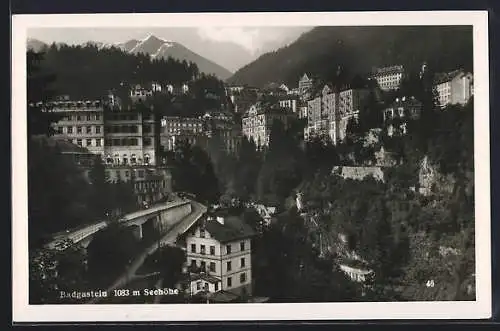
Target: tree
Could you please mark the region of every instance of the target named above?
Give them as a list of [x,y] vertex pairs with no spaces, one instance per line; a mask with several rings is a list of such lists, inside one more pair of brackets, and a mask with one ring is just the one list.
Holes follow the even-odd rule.
[[60,291],[64,291],[69,293],[73,291],[83,291],[87,289],[86,268],[86,260],[82,248],[78,245],[68,240],[58,243],[57,247],[53,249],[46,248],[34,250],[30,252],[29,272],[29,300],[30,304],[76,303],[78,299],[61,299],[60,295]]
[[81,169],[75,164],[73,160],[60,153],[60,148],[53,139],[41,136],[30,138],[28,154],[28,172],[29,220],[28,218],[30,247],[38,247],[54,233],[72,228],[92,220],[94,214],[88,203],[92,191]]
[[29,136],[42,134],[43,135],[50,135],[54,133],[51,124],[59,120],[59,116],[53,113],[47,112],[48,109],[47,102],[52,100],[55,94],[54,90],[50,89],[50,85],[55,82],[55,75],[50,73],[44,73],[41,69],[40,63],[43,61],[44,57],[43,53],[36,53],[32,51],[27,51],[27,106],[28,132]]
[[173,166],[173,172],[174,187],[176,191],[185,191],[195,194],[201,201],[214,202],[218,201],[220,193],[219,182],[216,176],[209,156],[204,150],[197,146],[191,147],[187,142],[180,142],[176,147],[174,153]]
[[87,249],[89,270],[90,276],[101,286],[108,286],[109,278],[117,276],[136,255],[140,248],[139,238],[134,235],[131,229],[112,221],[106,228],[96,233],[93,238]]
[[163,286],[170,288],[174,288],[181,278],[182,274],[182,269],[184,264],[186,260],[186,252],[180,248],[173,246],[164,246],[154,253],[154,259],[158,268],[163,279]]

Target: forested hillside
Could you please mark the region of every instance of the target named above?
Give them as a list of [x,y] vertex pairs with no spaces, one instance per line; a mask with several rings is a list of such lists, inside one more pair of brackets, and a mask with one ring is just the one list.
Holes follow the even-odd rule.
[[290,45],[274,52],[266,53],[253,62],[238,70],[227,82],[237,84],[248,84],[254,86],[262,86],[270,82],[283,82],[291,86],[296,86],[300,76],[305,72],[324,80],[332,80],[340,65],[348,77],[369,72],[373,66],[380,66],[396,64],[402,64],[410,71],[418,70],[423,62],[427,61],[430,66],[445,71],[453,70],[460,66],[467,70],[472,70],[472,27],[442,26],[416,27],[408,26],[380,27],[318,27],[304,34],[296,41]]
[[73,99],[95,99],[100,98],[110,90],[119,87],[121,83],[137,84],[155,81],[161,84],[172,84],[176,85],[194,80],[199,74],[199,70],[195,64],[169,58],[152,60],[148,55],[140,54],[135,55],[126,53],[117,48],[104,48],[100,49],[96,46],[89,44],[82,46],[54,45],[46,49],[43,58],[40,62],[40,71],[54,74],[57,78],[50,87],[60,94],[67,94]]

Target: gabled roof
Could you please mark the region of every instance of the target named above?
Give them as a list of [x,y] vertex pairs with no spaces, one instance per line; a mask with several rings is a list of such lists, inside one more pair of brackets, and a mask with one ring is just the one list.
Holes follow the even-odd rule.
[[305,81],[310,80],[310,79],[306,73],[304,73],[304,74],[300,80],[301,81]]
[[222,243],[242,239],[250,238],[256,234],[254,230],[239,217],[235,216],[224,217],[224,224],[219,223],[216,219],[210,219],[205,221],[205,228],[210,234],[213,237],[218,241]]

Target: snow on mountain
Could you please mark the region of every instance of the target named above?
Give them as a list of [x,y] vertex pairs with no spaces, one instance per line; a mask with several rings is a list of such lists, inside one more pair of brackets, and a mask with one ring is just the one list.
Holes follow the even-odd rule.
[[135,44],[136,45],[129,50],[129,53],[136,54],[142,53],[144,54],[148,54],[153,58],[166,58],[171,57],[178,60],[187,60],[185,61],[196,63],[200,71],[207,74],[213,74],[224,80],[233,75],[230,71],[192,51],[179,43],[159,38],[153,35],[148,35],[148,36]]
[[[196,53],[179,43],[163,39],[149,34],[147,37],[141,40],[132,39],[124,42],[112,43],[89,41],[81,45],[93,45],[100,49],[116,47],[127,53],[136,54],[142,53],[147,54],[156,59],[171,57],[181,61],[185,60],[196,64],[200,72],[207,74],[213,74],[223,80],[229,78],[232,74],[229,70],[202,56]],[[28,49],[33,49],[37,51],[48,45],[40,41],[33,39],[28,39]]]

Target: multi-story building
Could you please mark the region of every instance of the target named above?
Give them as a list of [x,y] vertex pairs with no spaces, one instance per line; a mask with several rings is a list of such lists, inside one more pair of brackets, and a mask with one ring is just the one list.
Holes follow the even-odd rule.
[[251,239],[255,234],[254,230],[239,217],[235,216],[228,216],[222,212],[215,215],[202,217],[187,231],[185,238],[188,264],[192,273],[201,273],[217,278],[210,281],[213,286],[205,289],[217,292],[229,292],[241,296],[252,296],[252,269],[251,258],[252,254]]
[[49,110],[54,113],[61,115],[61,119],[53,125],[55,133],[55,137],[66,140],[81,147],[84,147],[92,153],[104,155],[104,107],[102,101],[57,101],[47,104]]
[[297,113],[298,109],[298,105],[299,101],[296,97],[281,97],[279,101],[279,106],[284,109],[286,109],[294,113]]
[[109,104],[98,101],[60,101],[47,104],[49,111],[62,115],[61,120],[53,124],[57,139],[65,139],[79,146],[87,148],[92,153],[100,155],[107,165],[137,164],[156,165],[157,143],[159,136],[157,132],[154,112],[147,109],[138,110],[134,108],[122,109],[118,98],[114,97]]
[[168,150],[174,150],[177,141],[186,141],[192,145],[199,145],[203,146],[206,142],[206,136],[204,130],[204,124],[202,120],[198,118],[186,118],[174,116],[164,116],[161,121],[160,143]]
[[372,74],[372,77],[375,78],[378,84],[383,91],[395,90],[399,89],[401,83],[404,77],[405,71],[403,65],[395,65],[387,67],[380,68],[376,68]]
[[268,146],[272,125],[275,120],[281,121],[287,128],[290,124],[291,120],[296,117],[296,114],[279,109],[263,107],[261,103],[258,102],[252,106],[242,118],[242,127],[243,135],[254,142],[258,148]]
[[308,122],[304,133],[305,139],[309,139],[315,136],[329,136],[331,140],[334,144],[345,139],[346,135],[347,124],[352,117],[357,117],[360,110],[364,105],[369,92],[369,89],[348,89],[338,92],[334,91],[333,86],[325,85],[320,94],[313,99],[308,101],[308,111],[307,118]]
[[403,98],[398,98],[388,107],[384,110],[383,115],[384,126],[386,131],[389,136],[398,135],[403,135],[407,133],[407,123],[410,119],[414,120],[419,118],[422,110],[422,103],[414,97],[401,97]]
[[302,99],[306,100],[309,96],[309,92],[313,85],[313,81],[305,72],[304,74],[300,79],[298,83],[298,92]]
[[[134,103],[142,101],[145,101],[149,96],[150,98],[153,94],[153,89],[147,89],[140,85],[134,85],[130,90],[129,94],[130,100]],[[154,87],[157,88],[157,86],[155,83]]]
[[466,104],[473,94],[473,77],[472,73],[469,73],[462,70],[457,70],[450,72],[436,75],[435,86],[438,96],[438,101],[440,108],[450,104],[458,104],[462,105]]
[[141,165],[133,165],[129,164],[110,167],[106,167],[105,174],[107,181],[111,182],[115,182],[119,181],[124,182],[132,182],[137,199],[139,204],[146,203],[152,203],[166,198],[172,191],[172,177],[168,168],[164,167]]
[[308,106],[306,102],[300,100],[298,104],[298,111],[297,113],[299,118],[302,119],[306,119],[308,116]]
[[328,114],[324,110],[323,100],[323,96],[319,95],[312,99],[307,102],[308,106],[308,112],[307,116],[308,122],[304,132],[304,136],[306,140],[311,138],[315,136],[323,136],[328,134],[329,128]]
[[237,153],[241,142],[242,132],[240,124],[235,122],[233,115],[229,112],[215,112],[207,113],[201,117],[204,124],[204,129],[208,139],[218,136],[223,142],[226,153],[231,154]]
[[360,109],[364,107],[367,98],[370,92],[368,89],[347,89],[340,92],[338,98],[339,98],[338,105],[338,110],[336,113],[336,137],[335,141],[343,141],[346,136],[346,131],[348,122],[353,118],[357,118],[359,113]]
[[156,125],[154,112],[149,109],[138,110],[133,108],[125,110],[118,108],[111,108],[104,113],[105,119],[105,138],[104,159],[107,164],[114,165],[140,164],[151,165],[157,164],[157,149],[159,146],[159,133]]

